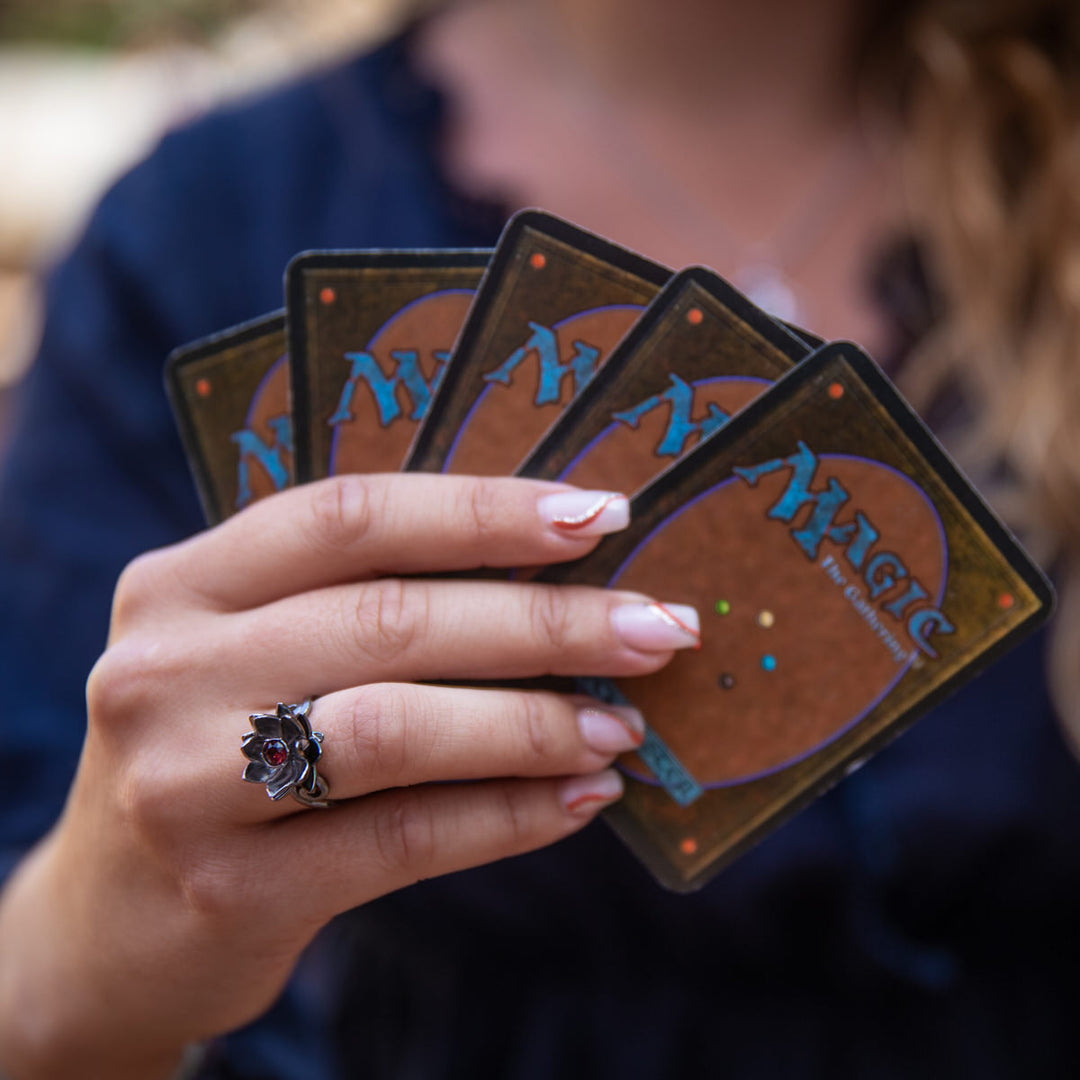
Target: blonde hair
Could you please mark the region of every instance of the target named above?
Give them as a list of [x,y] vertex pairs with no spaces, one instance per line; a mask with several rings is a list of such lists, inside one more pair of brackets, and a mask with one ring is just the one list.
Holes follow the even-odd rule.
[[916,407],[924,409],[946,385],[962,390],[972,418],[950,447],[1035,555],[1056,572],[1060,604],[1051,635],[1049,674],[1054,701],[1076,748],[1080,746],[1080,67],[1080,7],[1072,0],[915,0],[878,5],[863,69],[878,97],[900,113],[913,220],[941,296],[940,315],[905,367],[901,385]]

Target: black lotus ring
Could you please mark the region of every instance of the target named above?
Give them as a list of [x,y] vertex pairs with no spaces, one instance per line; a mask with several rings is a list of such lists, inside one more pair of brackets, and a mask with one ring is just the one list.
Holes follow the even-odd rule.
[[298,705],[278,704],[274,714],[252,714],[249,718],[253,730],[242,735],[241,749],[248,762],[241,777],[247,782],[264,784],[269,798],[276,801],[289,794],[305,806],[323,808],[330,806],[328,781],[318,775],[317,763],[321,755],[322,732],[312,732],[309,717],[313,702],[309,699]]

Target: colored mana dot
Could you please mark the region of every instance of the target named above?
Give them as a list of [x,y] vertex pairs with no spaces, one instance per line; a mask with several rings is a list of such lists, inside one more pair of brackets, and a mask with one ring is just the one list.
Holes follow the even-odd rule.
[[680,841],[679,848],[682,854],[690,856],[696,853],[698,849],[698,843],[696,839],[692,837],[685,837]]
[[769,629],[775,624],[775,616],[770,610],[763,610],[757,614],[757,622],[762,628]]
[[834,381],[828,388],[828,394],[831,399],[838,400],[844,396],[844,387],[839,383]]
[[196,392],[199,396],[204,398],[209,396],[211,392],[211,384],[209,380],[205,378],[200,378],[195,385]]
[[326,287],[321,290],[319,295],[321,303],[325,305],[332,305],[336,300],[336,291],[332,288]]
[[535,253],[530,256],[530,265],[536,270],[543,269],[546,265],[546,257],[540,253]]
[[1015,602],[1014,597],[1009,593],[1004,593],[999,596],[998,601],[999,607],[1006,610],[1011,608]]
[[735,684],[735,677],[730,673],[724,673],[719,677],[718,682],[721,689],[732,689]]
[[726,600],[720,599],[715,602],[714,607],[714,611],[719,615],[727,615],[731,609],[730,603]]
[[767,654],[762,657],[761,664],[762,669],[768,672],[774,671],[777,666],[777,660],[772,654]]
[[703,312],[698,308],[691,308],[687,315],[687,321],[692,325],[700,325],[703,320]]

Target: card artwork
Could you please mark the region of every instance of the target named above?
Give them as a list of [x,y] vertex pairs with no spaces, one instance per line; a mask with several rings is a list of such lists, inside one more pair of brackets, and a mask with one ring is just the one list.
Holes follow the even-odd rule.
[[207,520],[214,525],[258,499],[292,485],[294,477],[292,424],[289,399],[289,369],[283,311],[179,348],[169,358],[166,369],[166,386]]
[[872,361],[852,345],[840,344],[816,352],[633,498],[631,529],[607,538],[583,561],[545,571],[542,579],[625,588],[697,608],[702,618],[701,648],[681,653],[661,673],[632,680],[583,680],[583,688],[605,699],[630,701],[643,712],[650,730],[642,749],[620,761],[628,782],[627,796],[607,813],[611,823],[664,884],[679,890],[693,888],[797,810],[1047,618],[1054,598],[1047,580],[965,480]]

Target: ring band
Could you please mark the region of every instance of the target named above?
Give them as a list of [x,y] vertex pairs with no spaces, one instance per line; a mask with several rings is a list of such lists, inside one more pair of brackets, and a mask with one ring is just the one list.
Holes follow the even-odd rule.
[[289,794],[305,806],[323,808],[330,806],[328,781],[318,775],[317,763],[321,755],[322,732],[312,732],[309,717],[313,702],[309,699],[298,705],[278,704],[275,714],[250,714],[252,730],[241,737],[241,749],[248,762],[241,777],[247,782],[264,784],[269,798],[276,801]]

